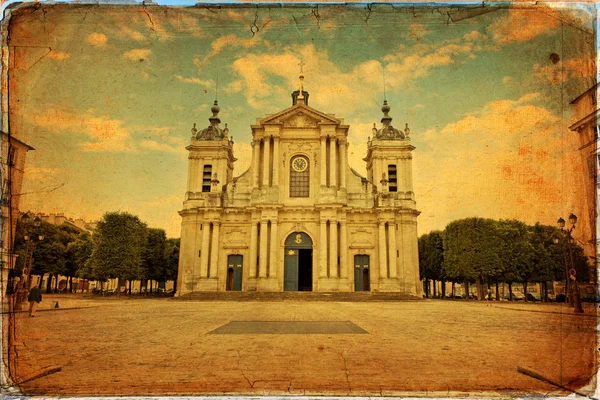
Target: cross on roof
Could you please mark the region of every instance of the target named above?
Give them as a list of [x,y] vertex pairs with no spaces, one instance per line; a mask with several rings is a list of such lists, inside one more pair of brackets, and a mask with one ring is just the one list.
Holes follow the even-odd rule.
[[303,73],[303,66],[306,65],[303,61],[302,59],[299,64],[297,65],[299,65],[301,70],[300,72]]

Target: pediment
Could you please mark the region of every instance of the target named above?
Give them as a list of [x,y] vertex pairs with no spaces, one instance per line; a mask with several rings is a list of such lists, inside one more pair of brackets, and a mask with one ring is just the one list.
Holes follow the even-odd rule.
[[332,124],[339,125],[342,121],[302,104],[298,104],[276,114],[269,116],[261,121],[259,122],[264,125],[269,124],[274,124],[302,128],[314,128],[321,124]]

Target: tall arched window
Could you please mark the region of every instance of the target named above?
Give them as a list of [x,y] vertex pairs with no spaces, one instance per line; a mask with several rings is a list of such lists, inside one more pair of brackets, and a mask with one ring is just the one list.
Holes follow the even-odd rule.
[[310,179],[310,169],[309,171],[310,164],[308,159],[304,156],[293,156],[290,161],[290,197],[309,197]]

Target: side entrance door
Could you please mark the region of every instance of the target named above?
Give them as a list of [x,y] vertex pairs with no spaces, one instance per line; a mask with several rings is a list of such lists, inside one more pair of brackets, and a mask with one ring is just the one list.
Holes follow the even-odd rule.
[[228,258],[227,277],[226,290],[237,291],[242,291],[242,282],[243,260],[243,255],[229,255]]
[[369,255],[354,255],[354,269],[355,291],[370,291],[370,274]]

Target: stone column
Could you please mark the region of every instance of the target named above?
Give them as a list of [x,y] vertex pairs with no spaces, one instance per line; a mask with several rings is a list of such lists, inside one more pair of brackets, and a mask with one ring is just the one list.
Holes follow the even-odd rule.
[[270,139],[271,138],[267,137],[264,140],[264,147],[263,170],[263,187],[269,187],[270,185]]
[[268,254],[267,253],[268,236],[267,221],[260,221],[260,248],[259,265],[259,277],[264,278],[266,277],[267,263]]
[[260,140],[255,139],[252,141],[253,155],[252,163],[253,167],[253,186],[257,188],[259,187],[260,165]]
[[320,141],[320,185],[322,186],[326,186],[327,163],[326,156],[326,138],[321,136]]
[[253,221],[252,220],[251,231],[250,253],[249,268],[250,266],[249,273],[249,277],[254,279],[257,275],[257,263],[256,265],[257,258],[258,242],[257,244],[258,234],[258,223]]
[[219,244],[220,222],[213,222],[213,231],[211,245],[211,256],[209,268],[209,277],[216,278],[218,274],[218,268],[219,248],[220,248]]
[[396,227],[395,223],[391,222],[389,224],[388,236],[389,238],[389,261],[390,265],[389,266],[390,278],[397,278],[397,265],[396,261],[397,259],[396,232]]
[[387,278],[387,250],[386,246],[385,227],[385,222],[381,221],[379,223],[379,256],[380,274],[380,278]]
[[328,244],[327,241],[326,220],[321,219],[320,222],[319,249],[320,247],[319,254],[320,254],[319,261],[319,275],[322,279],[327,277],[327,248]]
[[329,277],[338,277],[338,266],[337,268],[338,263],[337,256],[338,258],[337,249],[337,221],[331,219],[330,224],[330,232],[329,237],[330,253],[329,255],[330,261],[329,265],[330,269],[329,273]]
[[273,180],[272,185],[274,186],[278,186],[279,184],[279,172],[280,168],[279,161],[279,137],[274,137],[273,156]]
[[279,252],[278,231],[278,223],[276,220],[272,220],[271,223],[270,248],[270,256],[269,277],[273,278],[277,276],[277,269],[279,265],[278,256]]
[[413,182],[412,163],[412,157],[410,154],[409,157],[406,161],[407,167],[407,191],[409,191],[413,192]]
[[330,187],[337,187],[337,157],[336,159],[337,153],[337,138],[330,138]]
[[203,278],[207,277],[208,273],[209,244],[210,232],[210,223],[204,222],[202,226],[203,235],[202,233],[201,254],[201,268],[200,272],[201,272],[200,276]]
[[348,269],[347,254],[348,250],[347,243],[347,235],[346,222],[341,220],[340,225],[340,278],[344,279],[348,277]]
[[188,192],[192,192],[194,191],[194,187],[196,171],[194,171],[196,164],[194,159],[190,157],[188,157],[188,175],[187,190]]
[[346,188],[346,171],[348,164],[347,153],[347,149],[348,143],[346,142],[341,142],[340,145],[340,188]]

